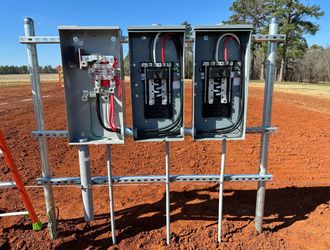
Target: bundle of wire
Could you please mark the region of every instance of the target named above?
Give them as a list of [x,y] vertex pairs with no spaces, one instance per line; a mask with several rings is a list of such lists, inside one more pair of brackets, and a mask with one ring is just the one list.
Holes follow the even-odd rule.
[[[101,115],[101,102],[100,93],[96,93],[96,112],[98,121],[102,128],[110,132],[116,132],[120,133],[120,129],[116,127],[115,118],[115,108],[114,93],[110,93],[108,97],[109,97],[109,103],[106,105],[110,108],[108,108],[108,118],[105,117],[105,120],[108,119],[108,123],[110,127],[108,127],[104,124],[104,120]],[[102,77],[103,72],[101,68],[96,68],[98,64],[102,65],[108,64],[108,62],[104,60],[100,60],[102,61],[96,61],[90,69],[89,67],[89,75],[95,82],[98,78]],[[121,97],[122,86],[121,85],[121,80],[120,82],[115,74],[114,79],[115,83],[116,81],[116,86],[118,89],[118,96]],[[118,62],[116,58],[114,58],[114,63],[111,67],[116,68]],[[111,72],[109,68],[106,68],[106,74],[110,74]],[[92,130],[92,134],[95,135],[95,132],[94,134]],[[90,114],[90,117],[92,117],[92,114]]]
[[[223,50],[224,60],[226,62],[228,62],[229,58],[229,42],[231,41],[235,41],[238,45],[240,49],[240,55],[241,61],[243,58],[243,52],[239,38],[234,34],[232,33],[226,33],[222,35],[221,35],[217,41],[216,45],[215,54],[215,59],[218,64],[219,62],[219,50],[221,42],[225,37],[225,39],[223,43],[224,52]],[[208,133],[219,132],[223,134],[225,133],[229,133],[235,130],[241,125],[244,109],[244,82],[243,82],[239,85],[241,86],[240,93],[240,102],[239,113],[235,122],[234,122],[229,126],[223,128],[212,130],[200,130],[197,132]],[[243,75],[245,74],[240,74]]]
[[[150,39],[151,45],[150,43],[150,47],[152,50],[150,52],[150,59],[154,62],[152,63],[157,63],[156,56],[156,51],[157,43],[159,39],[159,37],[163,34],[162,38],[161,47],[161,59],[162,63],[165,63],[165,48],[167,37],[169,36],[171,37],[176,49],[177,55],[180,61],[180,65],[181,65],[182,57],[181,53],[182,49],[181,42],[179,38],[173,33],[166,33],[158,32],[152,41],[152,39]],[[178,113],[177,118],[174,122],[167,126],[157,129],[147,129],[139,132],[143,134],[150,135],[154,136],[155,135],[163,136],[176,135],[180,132],[179,129],[182,125],[182,120],[183,104],[181,101],[179,109],[180,108]],[[183,89],[181,85],[180,89],[181,91],[180,96],[183,96]],[[180,80],[181,83],[181,70],[179,74]]]
[[114,99],[114,95],[113,93],[109,95],[110,100],[109,107],[108,118],[108,122],[110,126],[110,128],[105,126],[103,119],[101,115],[100,104],[101,106],[100,95],[98,92],[96,95],[96,111],[98,120],[101,126],[101,127],[110,132],[116,132],[120,133],[120,129],[118,128],[117,127],[115,123],[115,118],[114,113],[115,115],[114,106],[115,108]]
[[215,54],[215,58],[216,62],[219,62],[219,50],[221,42],[224,38],[226,38],[224,41],[224,61],[227,62],[228,60],[229,55],[228,50],[229,42],[232,41],[236,41],[239,46],[240,46],[240,49],[242,52],[240,40],[239,39],[235,34],[231,33],[226,33],[222,35],[221,35],[217,41],[216,46]]
[[110,126],[110,127],[113,131],[117,131],[117,127],[115,122],[114,109],[114,94],[112,94],[114,93],[110,94],[110,104],[108,104],[109,108],[108,115],[108,122]]

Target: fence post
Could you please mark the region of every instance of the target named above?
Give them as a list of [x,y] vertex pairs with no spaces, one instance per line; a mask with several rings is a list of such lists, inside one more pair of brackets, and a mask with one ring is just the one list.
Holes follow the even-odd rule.
[[109,196],[110,210],[111,228],[112,237],[112,241],[115,246],[116,243],[116,230],[115,223],[114,204],[113,185],[112,173],[111,154],[111,149],[110,144],[107,144],[106,147],[106,152],[107,166],[108,182]]
[[81,185],[82,197],[84,213],[84,218],[86,222],[90,221],[94,219],[94,210],[93,197],[91,179],[90,161],[89,152],[89,146],[87,145],[78,145],[79,166],[80,170]]
[[223,202],[224,196],[223,198],[224,184],[224,174],[225,170],[226,152],[226,137],[224,137],[222,141],[221,161],[220,166],[219,186],[219,196],[218,215],[218,242],[221,243],[222,235],[222,227],[223,209]]
[[[270,126],[271,120],[272,105],[273,89],[275,80],[276,72],[276,58],[277,42],[268,42],[268,51],[266,63],[266,78],[264,94],[264,101],[263,114],[262,129],[261,142],[260,155],[260,159],[259,174],[263,175],[267,173],[268,159],[269,134],[266,130],[266,127]],[[264,213],[265,193],[265,181],[259,181],[258,186],[256,202],[255,223],[256,230],[260,233],[262,232],[263,217]],[[275,17],[273,17],[270,24],[269,29],[269,34],[272,35],[278,34],[278,19]]]
[[169,143],[166,139],[165,141],[165,154],[166,180],[166,242],[169,247],[170,244],[170,168],[169,147]]
[[[28,63],[32,88],[32,92],[34,107],[37,129],[43,131],[45,130],[43,114],[42,98],[41,94],[40,85],[40,79],[38,61],[37,51],[36,44],[31,43],[27,45]],[[57,223],[56,218],[55,207],[53,197],[53,193],[52,188],[50,184],[45,184],[44,188],[46,211],[48,218],[48,227],[50,231],[50,236],[53,240],[57,238]],[[47,140],[46,137],[38,137],[41,165],[41,169],[43,178],[51,178],[51,173],[49,168]],[[24,26],[25,36],[35,36],[34,22],[31,18],[27,17],[24,20]]]

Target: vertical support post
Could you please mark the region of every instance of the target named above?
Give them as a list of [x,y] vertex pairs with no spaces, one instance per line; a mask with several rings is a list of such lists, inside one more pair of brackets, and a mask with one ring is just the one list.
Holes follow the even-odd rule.
[[226,138],[224,137],[222,141],[222,147],[221,164],[220,168],[219,187],[219,200],[218,219],[218,242],[221,243],[222,233],[222,227],[223,209],[223,199],[224,181],[225,162],[226,160]]
[[82,196],[83,205],[84,213],[84,217],[85,221],[90,221],[94,219],[94,213],[93,198],[92,189],[91,176],[90,165],[89,150],[89,146],[87,145],[79,145],[78,148],[79,161],[80,173],[81,182]]
[[166,155],[165,159],[166,167],[166,242],[168,246],[170,243],[170,171],[169,166],[170,168],[169,157],[169,142],[167,141],[165,141],[165,151]]
[[116,243],[115,225],[114,210],[114,206],[113,187],[112,171],[111,162],[111,151],[110,146],[108,143],[106,146],[106,152],[107,166],[109,191],[110,213],[111,225],[112,241],[115,246]]
[[[267,173],[268,159],[269,132],[268,134],[264,128],[270,126],[271,119],[272,105],[273,89],[275,80],[276,68],[276,58],[277,42],[268,42],[268,52],[266,64],[266,78],[264,94],[264,99],[263,116],[262,127],[263,129],[261,137],[260,159],[259,174],[263,175]],[[256,201],[255,224],[256,229],[260,234],[262,231],[263,217],[264,213],[265,193],[265,181],[259,181],[258,184],[257,197]],[[278,19],[275,17],[273,17],[270,24],[269,30],[269,34],[273,35],[278,33]]]
[[[29,69],[32,88],[32,92],[37,129],[42,131],[45,130],[43,115],[42,97],[40,87],[40,79],[38,61],[37,51],[36,44],[27,44],[27,50]],[[57,239],[57,225],[55,209],[53,194],[52,188],[50,184],[45,184],[44,188],[46,211],[48,218],[48,227],[50,231],[50,235],[51,239]],[[38,139],[40,155],[42,176],[45,178],[51,178],[51,173],[49,168],[48,155],[47,139],[44,137],[39,137]],[[34,22],[31,18],[27,17],[24,20],[24,26],[25,36],[35,36]]]

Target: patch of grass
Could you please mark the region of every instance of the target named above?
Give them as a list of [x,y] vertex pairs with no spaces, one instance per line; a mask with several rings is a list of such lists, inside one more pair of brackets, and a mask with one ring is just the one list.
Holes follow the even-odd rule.
[[[25,85],[29,85],[30,83],[30,78],[29,74],[9,74],[7,75],[0,75],[0,87],[7,87]],[[52,83],[57,81],[57,74],[40,74],[41,82],[44,83]]]
[[[281,82],[276,82],[274,86],[275,91],[287,92],[288,93],[294,93],[318,97],[330,99],[330,83],[311,83],[291,82],[287,82],[279,83]],[[250,81],[250,86],[257,87],[262,87],[264,86],[264,82],[260,81]]]

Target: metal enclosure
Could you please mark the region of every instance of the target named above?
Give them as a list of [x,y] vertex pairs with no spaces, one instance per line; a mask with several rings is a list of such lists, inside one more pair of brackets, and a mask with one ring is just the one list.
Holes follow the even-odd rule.
[[249,61],[252,25],[213,25],[211,26],[198,26],[194,28],[195,38],[194,56],[193,117],[193,138],[196,140],[221,140],[225,137],[228,139],[245,139],[249,70]]
[[133,26],[128,28],[130,67],[132,108],[133,134],[134,140],[145,141],[166,141],[183,140],[184,136],[183,119],[183,93],[184,71],[184,58],[183,54],[184,42],[185,26]]
[[124,90],[121,35],[121,31],[119,27],[114,26],[59,26],[59,30],[63,69],[65,93],[67,113],[67,121],[70,144],[115,144],[124,142]]

